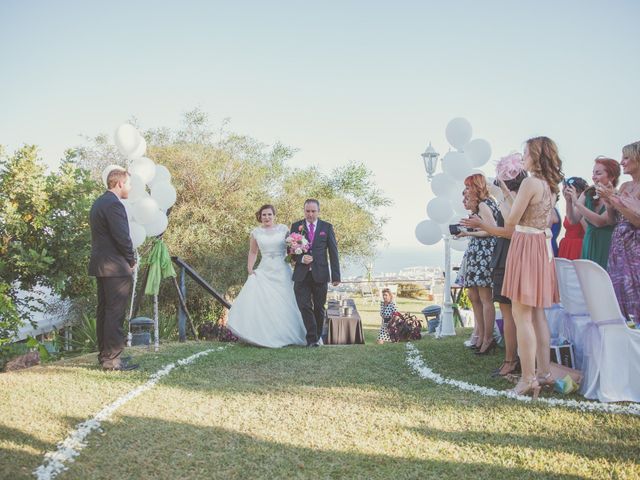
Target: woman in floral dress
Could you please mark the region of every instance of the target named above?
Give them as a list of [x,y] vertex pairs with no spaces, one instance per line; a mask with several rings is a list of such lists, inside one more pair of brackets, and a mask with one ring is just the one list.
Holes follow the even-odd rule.
[[[493,337],[495,318],[495,311],[493,299],[491,269],[490,265],[497,239],[484,231],[462,231],[458,236],[471,236],[465,255],[463,282],[471,302],[479,336],[476,345],[476,353],[482,355],[489,353],[495,349],[496,343]],[[499,211],[498,207],[494,199],[490,196],[484,174],[475,174],[465,178],[465,195],[475,214],[490,225],[495,226]]]

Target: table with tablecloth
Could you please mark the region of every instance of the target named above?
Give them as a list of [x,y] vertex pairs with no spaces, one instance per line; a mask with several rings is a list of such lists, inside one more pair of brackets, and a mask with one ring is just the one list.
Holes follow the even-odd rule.
[[352,310],[351,315],[347,316],[343,315],[342,307],[339,301],[330,300],[326,312],[326,344],[330,345],[361,344],[365,344],[361,318],[352,299],[347,299],[345,306],[349,306]]

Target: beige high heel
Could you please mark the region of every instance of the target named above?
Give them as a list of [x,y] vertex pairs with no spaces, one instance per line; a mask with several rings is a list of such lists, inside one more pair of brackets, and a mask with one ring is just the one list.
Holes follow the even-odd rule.
[[536,377],[534,376],[527,382],[522,379],[519,381],[513,389],[508,390],[508,393],[515,395],[526,395],[530,393],[533,399],[537,401],[541,388]]
[[543,388],[548,388],[553,389],[555,385],[555,380],[553,377],[551,372],[548,372],[548,373],[542,376],[538,376],[537,379],[538,384]]

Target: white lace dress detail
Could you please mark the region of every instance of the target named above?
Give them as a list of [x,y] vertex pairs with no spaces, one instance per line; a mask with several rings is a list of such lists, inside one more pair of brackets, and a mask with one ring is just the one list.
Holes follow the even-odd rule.
[[306,331],[294,296],[291,267],[285,262],[286,250],[285,240],[289,232],[287,226],[279,224],[270,228],[256,227],[251,234],[258,244],[260,252],[260,262],[258,267],[253,269],[255,274],[250,276],[230,309],[227,327],[244,342],[265,347],[276,348],[288,345],[306,345]]

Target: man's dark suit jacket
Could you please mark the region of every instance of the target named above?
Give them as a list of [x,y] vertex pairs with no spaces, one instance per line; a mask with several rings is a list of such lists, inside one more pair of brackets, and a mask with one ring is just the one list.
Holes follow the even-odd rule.
[[[311,271],[314,282],[321,283],[330,281],[335,282],[340,282],[340,273],[338,249],[333,227],[330,223],[318,219],[314,235],[314,239],[311,250],[309,253],[313,258],[311,265]],[[302,255],[297,255],[292,278],[295,281],[303,281],[309,270],[309,265],[302,264]],[[291,228],[291,233],[303,233],[308,240],[308,234],[306,220],[301,220],[293,224]],[[327,257],[327,251],[329,255],[329,260]],[[329,262],[331,268],[329,271]]]
[[129,276],[133,273],[131,268],[135,263],[134,249],[131,241],[127,216],[125,208],[117,196],[112,191],[107,191],[96,200],[90,211],[90,220],[92,244],[89,266],[89,275],[99,277],[110,277]]

